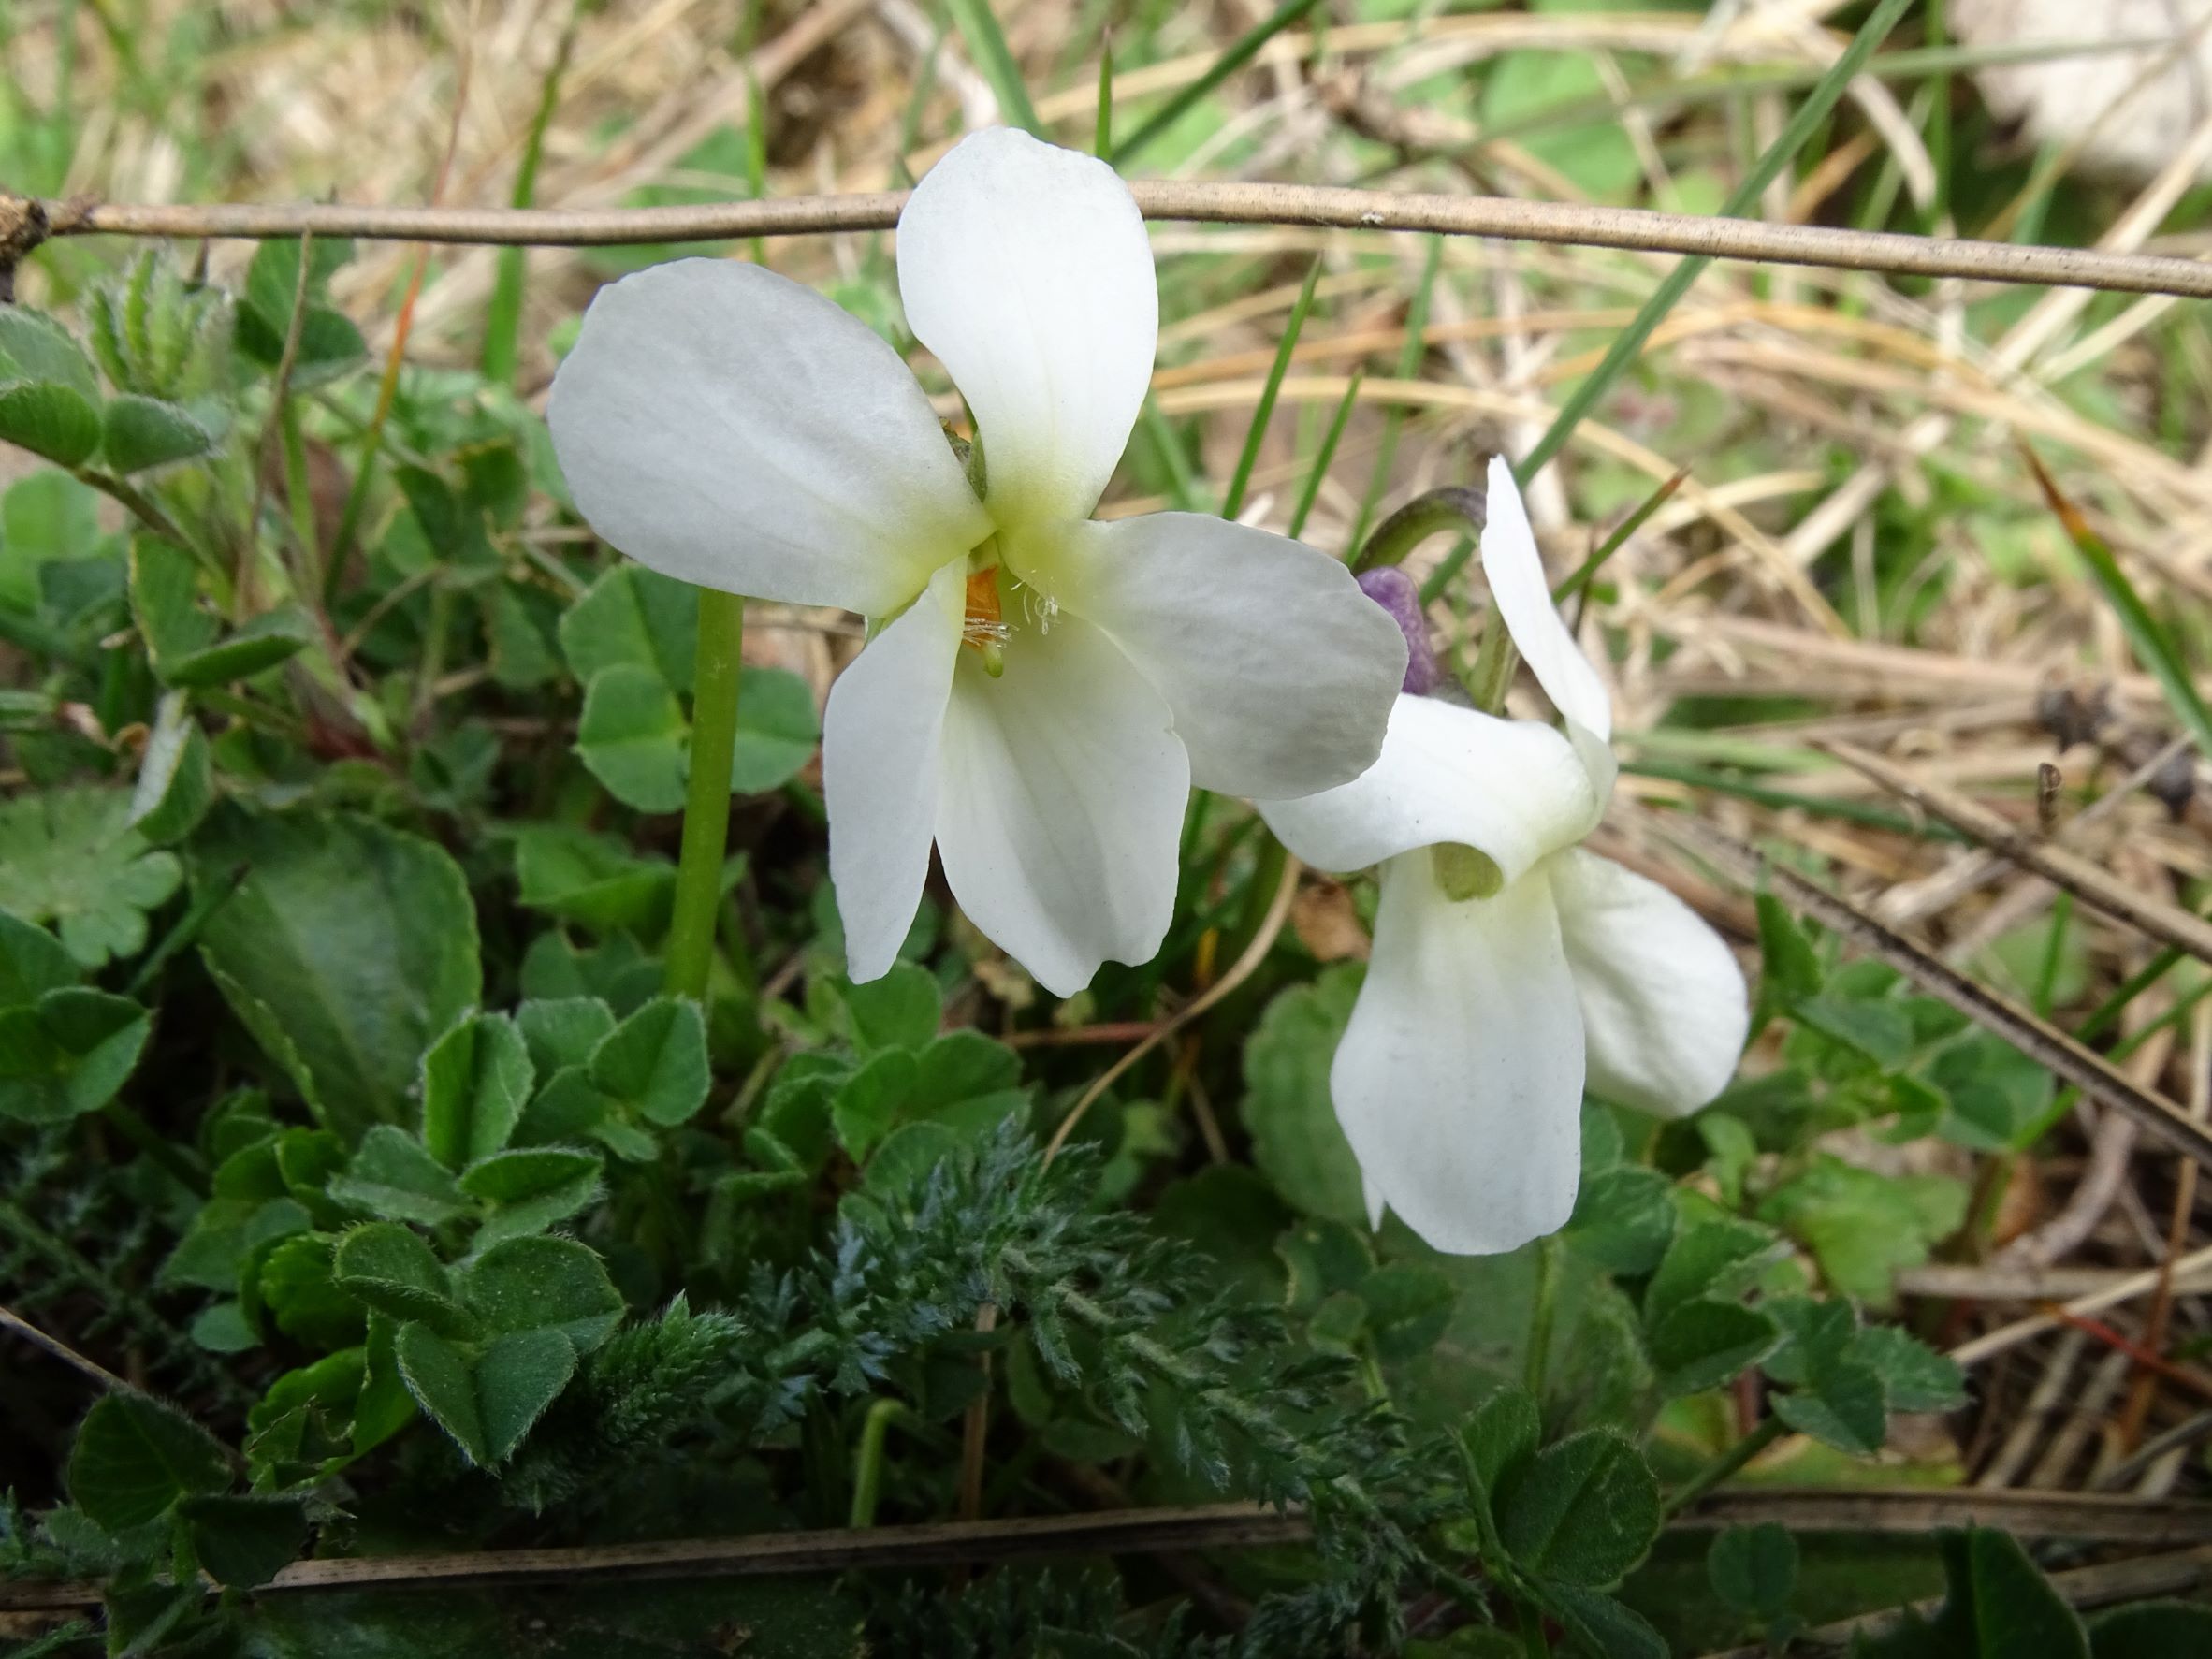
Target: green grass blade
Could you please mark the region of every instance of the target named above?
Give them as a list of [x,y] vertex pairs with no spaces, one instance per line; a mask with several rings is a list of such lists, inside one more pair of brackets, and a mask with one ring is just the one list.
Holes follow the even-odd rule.
[[1308,472],[1306,480],[1288,524],[1287,534],[1294,540],[1299,538],[1317,502],[1319,490],[1326,479],[1341,439],[1356,403],[1364,374],[1362,368],[1353,373]]
[[1290,312],[1265,385],[1253,411],[1243,449],[1224,500],[1221,517],[1233,520],[1242,509],[1252,473],[1297,342],[1313,302],[1321,271],[1321,259],[1317,255]]
[[[1443,245],[1442,238],[1430,239],[1422,275],[1408,311],[1405,338],[1396,368],[1397,379],[1411,380],[1419,371],[1426,347],[1425,335],[1434,285],[1439,276]],[[1348,538],[1347,559],[1361,547],[1381,497],[1386,490],[1405,414],[1403,404],[1392,403],[1386,415],[1383,433],[1367,488]]]
[[990,86],[1006,121],[1041,138],[1045,133],[988,0],[948,0],[948,7],[979,71]]
[[1102,39],[1098,82],[1096,119],[1093,153],[1102,160],[1112,161],[1113,94],[1113,68],[1111,35]]
[[2175,647],[2125,575],[2108,546],[2097,535],[2075,506],[2059,490],[2032,451],[2022,445],[2023,452],[2047,500],[2119,621],[2133,653],[2161,687],[2176,718],[2187,730],[2201,755],[2212,756],[2212,716]]
[[[1768,147],[1721,208],[1719,217],[1740,217],[1756,203],[1766,187],[1792,160],[1914,0],[1880,0],[1851,43],[1809,95],[1781,136]],[[1680,260],[1593,371],[1576,388],[1535,446],[1517,468],[1517,475],[1524,485],[1558,452],[1582,418],[1640,353],[1647,340],[1711,261],[1709,255],[1689,255]]]
[[1192,467],[1180,438],[1149,395],[1141,407],[1139,425],[1155,449],[1169,474],[1169,497],[1178,510],[1195,510],[1200,502]]
[[[502,249],[498,255],[494,285],[488,306],[480,365],[486,380],[512,386],[518,368],[518,338],[526,279],[526,250],[519,245]],[[550,66],[541,87],[539,101],[524,143],[510,205],[521,210],[532,206],[546,133],[558,103],[559,94],[573,51],[582,9],[581,2],[573,5]]]
[[1253,59],[1269,41],[1310,12],[1318,0],[1288,0],[1284,6],[1228,46],[1199,79],[1181,90],[1113,151],[1111,159],[1117,167],[1123,167],[1225,80]]

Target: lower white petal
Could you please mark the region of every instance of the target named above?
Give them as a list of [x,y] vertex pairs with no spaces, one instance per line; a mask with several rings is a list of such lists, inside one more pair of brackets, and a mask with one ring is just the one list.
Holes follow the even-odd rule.
[[1749,1008],[1744,977],[1730,948],[1695,911],[1664,887],[1608,860],[1577,849],[1550,863],[1565,947],[1581,1004],[1587,1032],[1590,1088],[1606,1099],[1668,1116],[1687,1114],[1715,1098],[1733,1077],[1748,1032]]
[[1583,759],[1562,733],[1534,721],[1506,720],[1431,698],[1401,694],[1392,706],[1380,755],[1373,767],[1347,784],[1298,799],[1256,802],[1268,824],[1296,856],[1318,868],[1339,871],[1360,868],[1413,850],[1448,841],[1474,847],[1489,856],[1510,882],[1546,856],[1581,838],[1603,808]]
[[1164,513],[1069,526],[1058,552],[1055,598],[1105,631],[1168,700],[1198,786],[1243,796],[1297,797],[1346,782],[1375,763],[1405,664],[1406,644],[1394,620],[1362,592],[1344,564],[1317,549],[1259,530],[1196,514]]
[[860,982],[886,973],[910,928],[925,880],[938,801],[940,735],[963,630],[965,564],[955,560],[939,571],[915,604],[880,632],[835,682],[825,707],[822,781],[830,822],[830,870],[844,928],[850,978]]
[[1003,648],[1004,674],[993,680],[976,651],[961,650],[945,722],[936,833],[946,878],[968,918],[1052,993],[1066,997],[1085,987],[1103,960],[1141,963],[1156,953],[1171,919],[1178,877],[1178,841],[1188,793],[1188,763],[1167,705],[1135,666],[1097,629],[1063,614],[1046,630],[1018,625]]
[[1378,1196],[1433,1247],[1454,1255],[1510,1251],[1564,1225],[1572,1211],[1579,1179],[1583,1060],[1582,1023],[1545,870],[1540,867],[1491,898],[1453,902],[1435,884],[1425,851],[1397,858],[1385,867],[1369,971],[1332,1068],[1332,1100],[1374,1199]]

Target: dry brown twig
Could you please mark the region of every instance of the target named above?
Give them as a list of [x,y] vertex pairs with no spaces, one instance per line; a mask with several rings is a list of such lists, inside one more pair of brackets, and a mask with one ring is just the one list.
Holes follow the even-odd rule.
[[[1251,182],[1138,180],[1130,187],[1147,219],[1426,232],[1938,277],[2212,298],[2212,264],[2177,257],[1941,239],[1565,203]],[[138,204],[0,200],[7,223],[24,223],[18,255],[48,237],[110,234],[148,237],[266,239],[317,235],[473,244],[577,246],[738,239],[895,228],[906,193],[887,192],[640,209],[456,209],[338,204]]]

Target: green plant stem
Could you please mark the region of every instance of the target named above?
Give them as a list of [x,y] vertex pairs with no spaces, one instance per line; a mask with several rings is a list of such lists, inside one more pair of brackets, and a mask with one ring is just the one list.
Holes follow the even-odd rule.
[[1543,1613],[1533,1602],[1517,1599],[1516,1604],[1518,1624],[1524,1652],[1531,1659],[1550,1659],[1550,1648],[1545,1630]]
[[1663,1513],[1670,1516],[1690,1506],[1706,1493],[1737,1473],[1786,1432],[1786,1425],[1780,1417],[1771,1416],[1711,1460],[1663,1503]]
[[992,90],[1005,122],[1043,138],[1046,133],[1029,97],[1019,70],[988,0],[949,0],[948,10],[966,43],[976,68]]
[[1487,521],[1484,492],[1469,487],[1453,486],[1431,490],[1404,503],[1381,522],[1349,562],[1355,573],[1401,563],[1422,541],[1447,531],[1471,529],[1479,535]]
[[1559,1260],[1562,1245],[1556,1232],[1537,1241],[1536,1273],[1527,1350],[1524,1359],[1524,1384],[1530,1395],[1541,1404],[1554,1328],[1559,1283]]
[[[1743,217],[1754,208],[1768,185],[1788,165],[1914,0],[1880,0],[1852,41],[1812,91],[1788,125],[1751,168],[1718,211],[1721,218]],[[1689,255],[1675,266],[1593,371],[1572,392],[1544,434],[1515,471],[1523,486],[1555,456],[1579,423],[1618,377],[1639,356],[1647,340],[1710,263],[1710,255]]]
[[907,1408],[896,1399],[875,1400],[866,1414],[854,1461],[852,1499],[848,1524],[856,1529],[874,1525],[879,1504],[888,1433],[892,1425],[907,1415]]
[[1223,502],[1221,517],[1233,520],[1241,512],[1253,471],[1286,374],[1314,298],[1322,269],[1318,255],[1311,265],[1298,298],[1293,305],[1259,400],[1255,404],[1241,454]]
[[1365,371],[1362,367],[1353,372],[1310,468],[1286,532],[1292,541],[1299,538],[1315,505],[1357,400]]
[[[481,368],[487,380],[512,386],[519,361],[518,340],[526,281],[526,248],[517,246],[500,250],[493,292],[488,304]],[[545,136],[558,103],[560,88],[569,65],[583,12],[582,0],[575,0],[540,93],[540,96],[518,165],[510,204],[520,210],[532,205],[542,159]]]
[[744,600],[711,588],[699,589],[698,642],[690,776],[665,968],[665,986],[671,994],[706,1001],[720,909],[720,879],[728,830],[734,746],[737,720]]
[[231,897],[249,872],[249,866],[240,862],[220,881],[210,883],[197,895],[182,915],[143,960],[125,989],[125,996],[139,998],[169,960],[196,939],[211,916]]
[[1113,62],[1111,34],[1102,38],[1098,82],[1096,119],[1094,138],[1094,155],[1111,162],[1112,149]]

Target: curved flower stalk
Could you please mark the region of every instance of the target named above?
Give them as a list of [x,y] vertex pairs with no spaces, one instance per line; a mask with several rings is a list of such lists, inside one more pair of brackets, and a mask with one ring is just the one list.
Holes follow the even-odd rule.
[[1579,845],[1601,819],[1615,779],[1607,691],[1552,605],[1536,545],[1508,468],[1492,460],[1481,554],[1494,611],[1563,718],[1564,732],[1410,694],[1398,697],[1378,764],[1352,783],[1300,800],[1259,802],[1261,815],[1295,855],[1326,870],[1382,866],[1371,966],[1331,1070],[1333,1106],[1361,1167],[1375,1225],[1388,1206],[1436,1249],[1466,1255],[1507,1251],[1564,1226],[1573,1208],[1579,1171],[1579,1111],[1585,1084],[1606,1099],[1673,1117],[1695,1110],[1727,1084],[1748,1031],[1744,978],[1725,943],[1671,893]]
[[953,894],[975,924],[1055,994],[1073,994],[1105,959],[1142,962],[1156,952],[1172,915],[1180,827],[1190,783],[1242,795],[1298,796],[1346,781],[1375,761],[1406,659],[1402,636],[1335,560],[1298,543],[1200,515],[1166,513],[1104,523],[1088,517],[1124,449],[1149,382],[1158,325],[1152,255],[1135,202],[1109,167],[1007,128],[968,137],[924,177],[898,225],[898,279],[910,326],[950,371],[976,419],[976,456],[965,473],[921,387],[891,346],[823,297],[755,266],[695,258],[656,267],[601,290],[556,381],[547,418],[575,503],[605,540],[664,575],[735,593],[858,611],[875,620],[870,642],[835,685],[825,712],[824,765],[833,873],[855,981],[885,973],[913,920],[934,839]]

